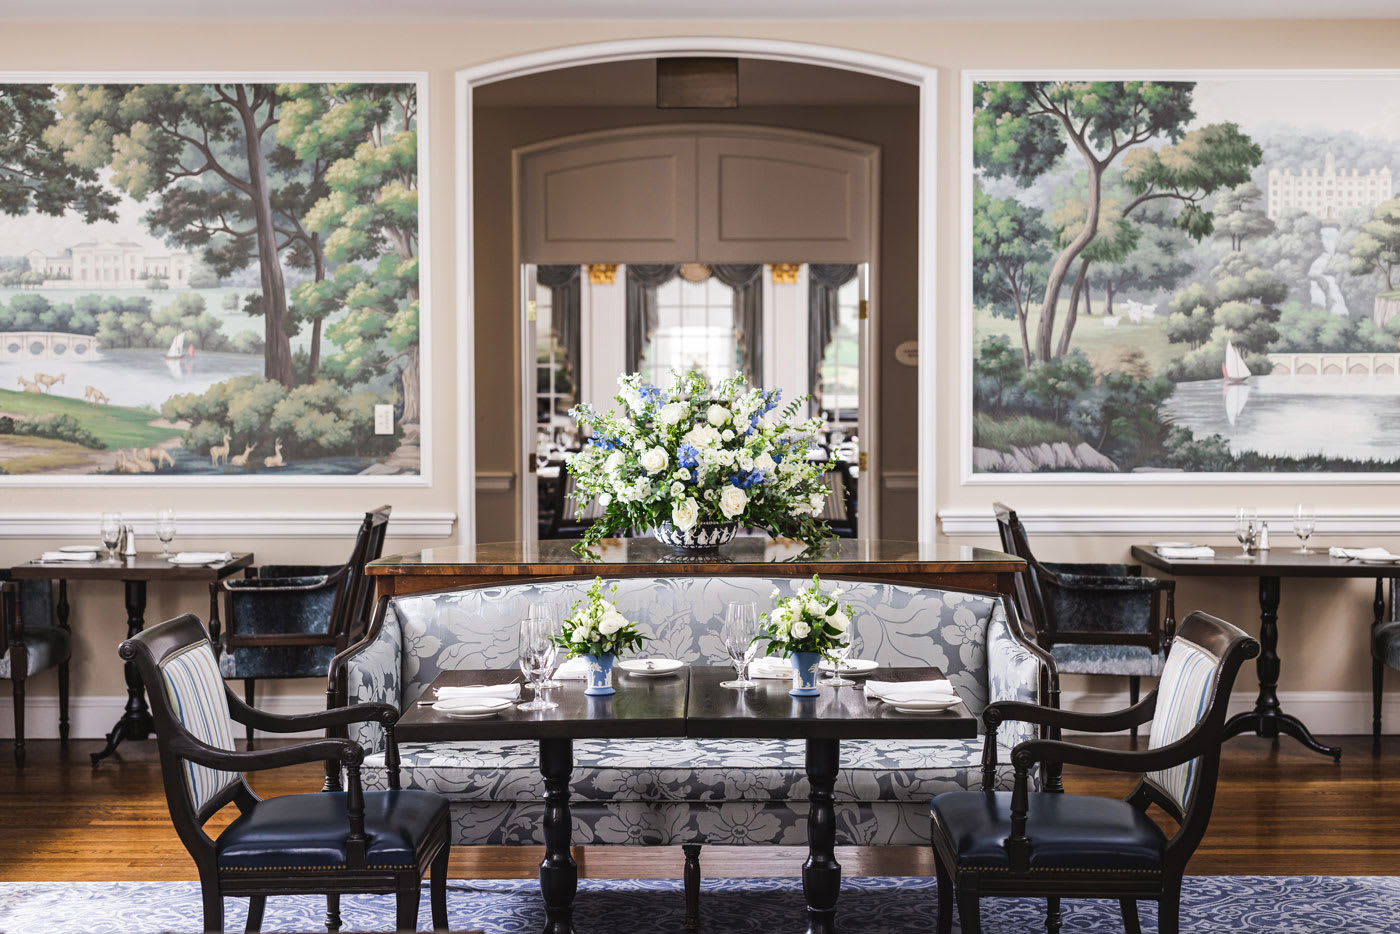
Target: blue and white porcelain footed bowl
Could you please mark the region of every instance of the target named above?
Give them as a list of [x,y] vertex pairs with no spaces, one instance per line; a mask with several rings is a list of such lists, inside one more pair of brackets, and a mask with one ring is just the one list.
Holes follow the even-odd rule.
[[657,540],[680,552],[704,552],[713,551],[732,540],[737,532],[737,522],[702,522],[684,531],[674,527],[668,520],[655,528],[654,533]]

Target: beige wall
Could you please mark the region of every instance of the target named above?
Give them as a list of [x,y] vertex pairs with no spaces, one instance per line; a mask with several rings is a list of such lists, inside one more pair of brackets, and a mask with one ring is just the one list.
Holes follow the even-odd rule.
[[[1000,497],[1022,508],[1223,508],[1247,499],[1259,507],[1287,507],[1305,495],[1323,510],[1396,504],[1394,488],[1360,485],[1298,488],[1283,486],[961,486],[957,466],[960,334],[960,71],[965,68],[1222,68],[1392,68],[1400,22],[1180,22],[1149,23],[798,23],[731,22],[313,24],[6,24],[6,68],[50,71],[106,69],[419,69],[429,71],[431,136],[429,301],[434,484],[389,495],[332,487],[223,494],[221,503],[200,489],[121,493],[120,506],[136,512],[167,503],[186,510],[353,511],[389,498],[400,511],[450,511],[456,508],[455,396],[456,340],[453,151],[453,71],[521,53],[597,41],[662,35],[743,36],[829,44],[925,63],[939,69],[937,273],[938,502],[945,507],[981,507]],[[1365,625],[1370,599],[1366,585],[1289,585],[1284,585],[1283,686],[1286,690],[1363,692],[1366,685]],[[75,686],[79,693],[113,695],[121,690],[113,652],[124,615],[114,587],[74,588],[79,639]],[[23,491],[0,487],[0,519],[5,513],[49,511],[95,514],[118,498],[101,490]],[[1257,612],[1251,584],[1182,584],[1181,608],[1203,607],[1250,626]],[[916,432],[912,374],[886,360],[883,428],[886,439]],[[341,542],[274,539],[254,542],[179,542],[183,548],[202,544],[255,547],[260,560],[332,560],[345,552]],[[1077,537],[1037,542],[1048,557],[1121,559],[1131,539]],[[501,406],[511,391],[495,356],[477,357],[478,402],[483,409]],[[153,596],[150,619],[204,608],[204,595],[194,588]],[[498,297],[479,296],[477,336],[487,345],[503,326]],[[492,538],[513,527],[510,507],[482,502],[480,537]],[[478,436],[482,470],[507,470],[501,438],[484,432]],[[0,564],[17,561],[54,542],[0,538]],[[885,346],[914,335],[912,322],[893,327],[887,301]],[[887,264],[912,260],[914,243],[885,243]],[[32,686],[37,695],[53,691],[51,674]],[[913,496],[905,494],[904,516],[913,513]],[[416,543],[391,539],[390,548],[406,548]],[[508,249],[508,230],[492,233]]]

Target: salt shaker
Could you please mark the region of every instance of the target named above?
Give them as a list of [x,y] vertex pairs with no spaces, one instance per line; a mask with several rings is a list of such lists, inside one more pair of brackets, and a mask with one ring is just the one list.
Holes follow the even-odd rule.
[[135,541],[134,528],[129,525],[123,529],[122,555],[133,557],[137,555],[137,549]]
[[1266,551],[1270,549],[1269,536],[1267,521],[1261,522],[1261,527],[1258,538],[1257,550],[1262,551]]

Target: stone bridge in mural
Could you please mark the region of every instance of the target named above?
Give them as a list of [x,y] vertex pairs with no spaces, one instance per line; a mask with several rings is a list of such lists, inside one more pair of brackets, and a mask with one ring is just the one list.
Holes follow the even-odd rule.
[[17,332],[0,332],[0,361],[49,360],[92,360],[100,357],[96,336],[58,332],[33,331]]
[[1400,353],[1269,353],[1268,358],[1273,367],[1270,375],[1354,375],[1395,376],[1400,375]]

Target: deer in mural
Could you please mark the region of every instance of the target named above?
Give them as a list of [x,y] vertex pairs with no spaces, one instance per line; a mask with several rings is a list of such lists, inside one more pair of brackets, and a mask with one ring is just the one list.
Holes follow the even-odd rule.
[[86,385],[84,391],[84,401],[91,402],[95,404],[101,403],[106,404],[110,401],[106,395],[91,385]]
[[210,445],[209,452],[212,466],[219,466],[221,462],[226,462],[230,451],[230,435],[226,430],[223,434],[223,445]]
[[275,440],[275,451],[274,455],[267,456],[263,460],[265,467],[269,468],[286,466],[282,456],[282,447],[280,437]]
[[246,468],[249,456],[256,447],[256,442],[250,445],[245,445],[245,449],[242,454],[233,456],[230,461],[231,465],[242,468]]
[[46,374],[36,372],[34,379],[35,382],[43,385],[47,391],[51,391],[54,384],[65,383],[66,373],[60,373],[57,377]]
[[147,458],[153,460],[156,466],[174,466],[174,460],[172,456],[165,448],[157,447],[151,447],[144,450]]
[[27,380],[23,377],[19,375],[18,382],[23,388],[23,392],[43,394],[43,390],[38,382]]

